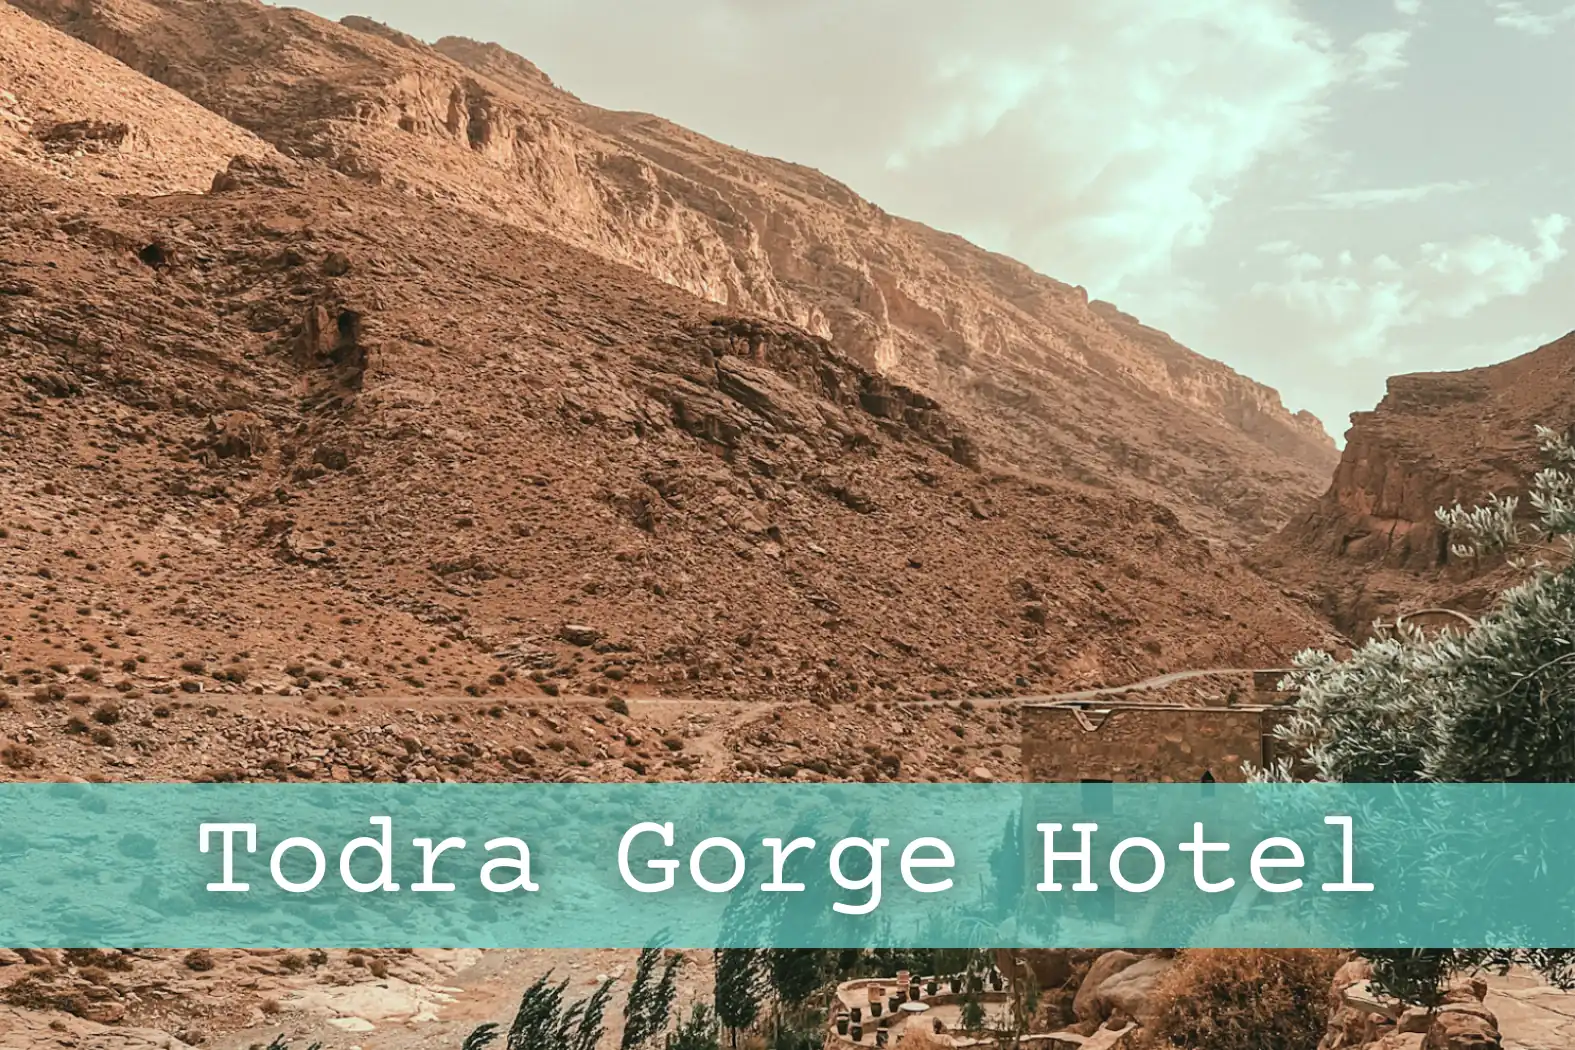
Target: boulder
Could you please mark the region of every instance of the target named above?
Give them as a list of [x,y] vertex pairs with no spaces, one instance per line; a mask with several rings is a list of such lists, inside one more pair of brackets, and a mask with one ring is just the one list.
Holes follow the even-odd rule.
[[1486,980],[1480,977],[1472,977],[1467,981],[1448,988],[1443,995],[1443,1002],[1447,1004],[1460,1004],[1479,1003],[1484,1001],[1487,995],[1488,987]]
[[1445,1006],[1437,1012],[1422,1044],[1424,1050],[1498,1050],[1502,1043],[1495,1016],[1480,1006],[1473,1009],[1462,1006]]
[[1367,960],[1360,958],[1353,958],[1344,963],[1337,971],[1331,983],[1331,1006],[1338,1006],[1342,1001],[1342,993],[1352,985],[1369,981],[1374,974],[1371,965]]
[[1344,1050],[1348,1048],[1365,1047],[1377,1039],[1380,1032],[1388,1027],[1387,1018],[1362,1008],[1342,1004],[1331,1011],[1325,1034],[1317,1050]]
[[1155,994],[1161,980],[1174,964],[1172,960],[1151,955],[1136,962],[1104,980],[1095,994],[1096,1004],[1102,1016],[1126,1015],[1143,1024],[1152,1023],[1159,1011],[1160,1005]]
[[1073,1003],[1073,1012],[1078,1021],[1103,1020],[1106,1015],[1097,1004],[1097,995],[1102,984],[1112,977],[1138,962],[1140,957],[1132,953],[1121,950],[1112,950],[1102,954],[1095,960],[1080,984]]

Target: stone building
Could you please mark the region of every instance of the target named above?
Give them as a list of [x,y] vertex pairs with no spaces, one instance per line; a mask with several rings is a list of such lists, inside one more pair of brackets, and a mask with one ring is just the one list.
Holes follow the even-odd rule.
[[1264,767],[1281,757],[1272,731],[1287,713],[1281,705],[1192,706],[1124,700],[1066,701],[1025,705],[1022,710],[1022,754],[1027,782],[1243,782],[1243,763]]

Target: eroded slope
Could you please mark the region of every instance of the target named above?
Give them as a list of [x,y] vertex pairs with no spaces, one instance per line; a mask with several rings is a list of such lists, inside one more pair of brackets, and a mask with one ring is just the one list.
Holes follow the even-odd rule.
[[141,194],[204,190],[235,154],[278,159],[275,148],[173,90],[151,80],[97,50],[29,16],[0,0],[0,147],[14,162],[114,194]]
[[[13,666],[97,664],[105,676],[181,678],[186,661],[216,672],[244,650],[251,688],[312,684],[299,668],[339,660],[327,677],[356,692],[482,689],[500,667],[571,688],[641,685],[713,695],[851,698],[1001,691],[1267,659],[1317,632],[1247,571],[1214,556],[1160,506],[979,469],[967,430],[932,401],[868,372],[827,343],[788,327],[717,314],[700,300],[557,242],[330,176],[241,169],[220,180],[224,193],[112,203],[12,168],[4,181],[5,457],[4,602]],[[124,652],[81,649],[111,634]],[[149,662],[121,673],[128,649]]]
[[971,424],[987,453],[1022,470],[1077,479],[1168,502],[1188,523],[1210,537],[1234,543],[1272,531],[1323,485],[1336,457],[1317,420],[1287,412],[1274,392],[1088,301],[1085,293],[955,238],[893,217],[813,170],[733,150],[652,116],[600,111],[558,90],[531,64],[495,46],[449,37],[430,47],[363,18],[341,24],[244,0],[192,3],[181,0],[25,0],[24,7],[297,155],[318,160],[351,175],[561,237],[734,310],[764,313],[834,340],[857,360],[946,402]]

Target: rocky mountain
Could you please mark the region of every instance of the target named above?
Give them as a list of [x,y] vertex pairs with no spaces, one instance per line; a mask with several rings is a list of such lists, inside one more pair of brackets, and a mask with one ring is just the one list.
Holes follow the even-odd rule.
[[[1373,412],[1354,414],[1341,461],[1325,494],[1255,553],[1254,561],[1274,576],[1303,591],[1342,630],[1360,634],[1376,619],[1433,606],[1479,611],[1514,574],[1499,561],[1462,560],[1451,554],[1449,536],[1435,519],[1435,509],[1460,503],[1470,506],[1492,495],[1523,495],[1540,463],[1535,426],[1575,427],[1575,337],[1574,333],[1534,351],[1498,365],[1458,372],[1403,375],[1390,379],[1386,395]],[[1521,511],[1533,512],[1523,497]]]
[[[519,142],[521,110],[495,125],[490,93],[437,118],[416,105],[459,69],[444,53],[399,38],[248,3],[115,3],[45,9],[80,40],[5,7],[10,106],[38,118],[3,164],[4,471],[8,664],[35,690],[61,678],[123,688],[277,694],[661,693],[803,700],[984,696],[1129,680],[1179,667],[1269,665],[1324,634],[1319,624],[1127,483],[1086,484],[1061,464],[1014,467],[1011,413],[960,410],[900,381],[897,362],[807,307],[829,278],[784,247],[777,264],[798,267],[796,284],[763,267],[754,298],[724,306],[683,286],[704,278],[702,240],[649,226],[658,213],[699,237],[711,222],[663,190],[638,214],[572,172],[629,170],[631,153],[577,154],[590,131],[547,108],[595,116],[506,51],[446,40],[442,48],[508,81],[485,92],[540,90],[541,178],[487,159],[494,134]],[[1015,274],[1025,290],[1059,288],[1008,262],[879,213],[849,195],[826,207],[833,184],[801,169],[758,161],[802,188],[760,184],[776,199],[821,200],[803,215],[847,227],[851,213],[950,248],[956,273]],[[1150,354],[1199,412],[1211,397],[1235,422],[1212,431],[1243,443],[1255,417],[1215,367],[1106,307],[1086,314]],[[52,129],[78,120],[123,124],[127,133],[52,150]],[[1125,398],[1105,387],[1110,416],[1183,411],[1180,400]],[[106,651],[104,637],[136,637],[134,660]],[[365,107],[375,97],[406,108],[392,123]],[[224,123],[216,110],[244,119],[283,147]],[[778,220],[734,216],[750,239]],[[462,115],[475,150],[442,131]],[[1179,454],[1198,454],[1180,430],[1161,434]],[[151,194],[195,183],[211,165],[206,192]],[[174,182],[137,183],[151,164]],[[869,330],[907,340],[902,324]],[[659,249],[672,267],[652,277]],[[390,82],[393,68],[427,72]]]
[[828,342],[777,322],[719,312],[693,296],[551,239],[307,167],[266,167],[242,158],[205,193],[114,200],[1,160],[0,313],[4,326],[3,593],[9,667],[136,687],[306,691],[325,681],[352,693],[656,689],[671,694],[807,699],[991,694],[1072,681],[1119,680],[1174,666],[1257,666],[1319,630],[1241,566],[1211,551],[1160,504],[982,466],[969,431],[937,402],[865,369]]
[[1212,539],[1236,545],[1267,535],[1324,484],[1337,455],[1317,419],[1285,411],[1277,394],[1068,286],[954,237],[887,214],[817,171],[729,148],[653,116],[600,110],[560,90],[533,64],[497,46],[448,37],[430,46],[362,17],[339,24],[246,0],[22,0],[20,8],[97,47],[295,157],[404,193],[554,236],[731,310],[775,318],[833,342],[859,364],[944,402],[971,427],[988,459],[1036,474],[1065,477],[1170,504],[1189,527]]

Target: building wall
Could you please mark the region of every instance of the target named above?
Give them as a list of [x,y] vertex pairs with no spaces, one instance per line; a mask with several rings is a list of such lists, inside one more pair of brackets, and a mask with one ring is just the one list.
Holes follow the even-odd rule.
[[1117,782],[1198,782],[1209,772],[1218,783],[1243,781],[1242,763],[1266,764],[1264,734],[1271,732],[1277,713],[1253,708],[1207,708],[1152,705],[1110,706],[1107,715],[1093,709],[1083,712],[1098,728],[1084,729],[1075,708],[1051,705],[1025,707],[1022,713],[1024,778],[1030,782],[1076,782],[1082,780],[1107,780]]

